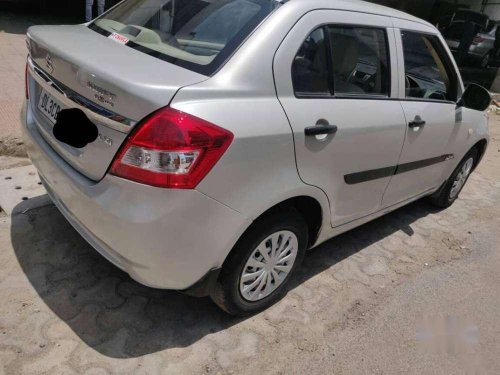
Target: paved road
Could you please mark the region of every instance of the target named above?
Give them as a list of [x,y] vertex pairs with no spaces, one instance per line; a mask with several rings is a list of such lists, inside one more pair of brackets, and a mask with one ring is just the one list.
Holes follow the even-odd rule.
[[17,147],[21,142],[20,116],[22,104],[24,97],[24,70],[27,52],[24,35],[19,29],[10,28],[11,22],[7,16],[2,13],[0,16],[0,62],[0,82],[2,82],[2,88],[0,91],[0,154],[17,154],[16,149],[22,149],[22,147]]
[[20,204],[12,217],[0,216],[0,374],[65,373],[85,372],[89,374],[126,373],[157,374],[240,373],[244,374],[271,373],[401,374],[500,373],[500,272],[500,120],[492,122],[493,140],[483,163],[471,179],[460,200],[450,209],[438,213],[425,202],[418,202],[330,241],[309,253],[292,290],[285,299],[265,312],[247,319],[234,319],[221,312],[207,299],[194,299],[174,292],[155,290],[139,285],[98,255],[70,226],[54,206],[48,205],[21,213],[38,202],[31,200]]
[[[418,202],[329,242],[309,254],[292,290],[282,302],[265,312],[249,319],[234,319],[223,314],[207,299],[197,300],[173,292],[153,290],[139,285],[96,254],[79,236],[53,206],[45,206],[21,213],[44,198],[23,203],[12,217],[0,216],[0,374],[85,372],[91,374],[120,373],[304,373],[433,373],[500,373],[500,304],[498,294],[500,287],[500,231],[500,120],[492,123],[494,139],[486,158],[455,206],[446,211],[436,212],[424,202]],[[3,89],[0,93],[0,153],[23,153],[19,137],[19,111],[24,92],[25,30],[30,24],[62,22],[36,16],[20,18],[3,12],[0,16],[0,79]],[[25,164],[24,160],[0,157],[0,169]]]
[[31,14],[31,15],[0,11],[0,80],[1,84],[0,97],[0,155],[7,155],[26,156],[21,136],[20,114],[25,94],[25,85],[24,80],[27,51],[25,39],[25,35],[29,26],[39,24],[75,23],[79,21],[71,18],[53,17],[49,15]]

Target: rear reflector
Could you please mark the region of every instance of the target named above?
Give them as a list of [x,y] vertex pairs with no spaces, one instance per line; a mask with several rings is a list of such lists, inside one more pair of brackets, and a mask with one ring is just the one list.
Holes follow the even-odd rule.
[[206,121],[188,114],[166,106],[153,114],[138,125],[138,129],[128,138],[112,164],[111,173],[124,178],[149,185],[168,188],[190,189],[195,188],[214,166],[230,145],[233,139],[232,133]]

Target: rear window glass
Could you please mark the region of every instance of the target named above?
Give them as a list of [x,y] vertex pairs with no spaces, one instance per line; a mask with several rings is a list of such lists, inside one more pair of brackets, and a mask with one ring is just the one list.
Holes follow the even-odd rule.
[[114,38],[134,49],[205,75],[212,75],[266,16],[281,4],[275,0],[126,0],[91,24],[90,28],[106,36]]

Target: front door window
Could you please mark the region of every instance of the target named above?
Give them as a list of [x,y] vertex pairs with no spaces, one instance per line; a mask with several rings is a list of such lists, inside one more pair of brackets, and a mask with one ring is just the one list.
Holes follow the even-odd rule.
[[407,98],[452,101],[456,101],[457,95],[457,80],[455,75],[451,73],[448,60],[443,57],[443,49],[439,40],[436,36],[404,31],[402,35],[404,53],[405,71],[405,94]]

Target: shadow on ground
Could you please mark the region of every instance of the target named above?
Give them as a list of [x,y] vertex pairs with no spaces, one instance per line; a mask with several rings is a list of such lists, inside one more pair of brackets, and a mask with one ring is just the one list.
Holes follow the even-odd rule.
[[[88,345],[104,355],[116,358],[136,357],[170,348],[189,346],[208,334],[222,330],[240,322],[241,318],[230,317],[217,308],[208,298],[197,299],[172,291],[159,290],[146,287],[134,281],[126,274],[108,262],[87,244],[52,204],[34,208],[32,199],[19,204],[12,215],[11,238],[15,253],[24,272],[34,288],[50,309],[61,319]],[[411,226],[415,221],[432,213],[433,209],[425,202],[419,201],[386,216],[333,239],[309,252],[292,283],[293,288],[361,250],[398,231],[413,235]],[[39,202],[49,202],[43,197],[38,197]]]

